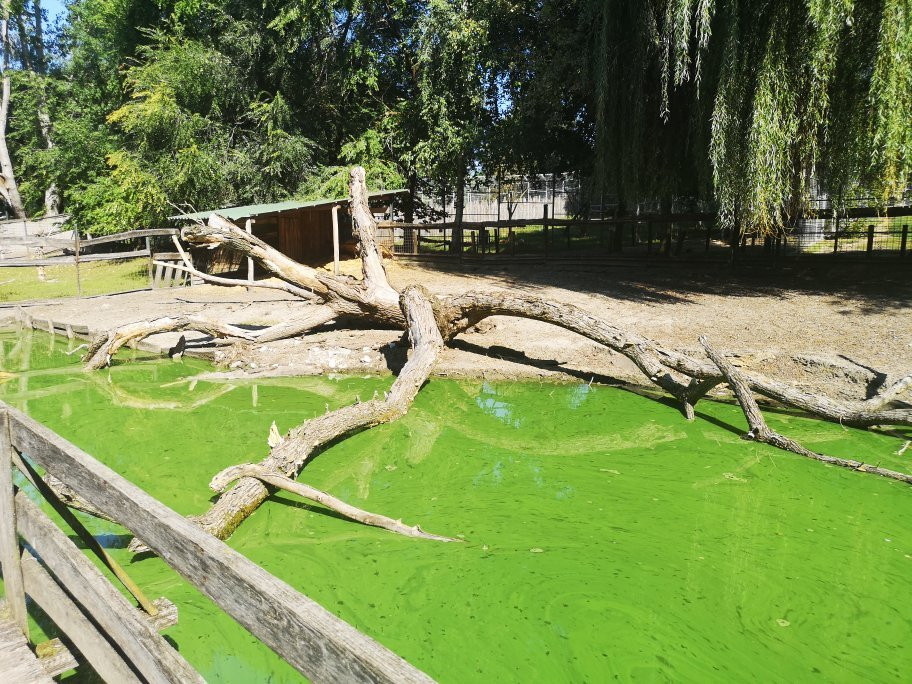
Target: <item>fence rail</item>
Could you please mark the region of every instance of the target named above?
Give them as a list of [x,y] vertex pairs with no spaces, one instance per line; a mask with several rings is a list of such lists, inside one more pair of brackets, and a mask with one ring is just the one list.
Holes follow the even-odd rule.
[[[185,274],[175,269],[156,265],[156,261],[180,262],[180,255],[175,259],[172,241],[180,234],[176,228],[156,228],[131,231],[82,240],[75,232],[71,238],[48,236],[4,236],[0,242],[8,251],[12,245],[15,257],[0,259],[0,269],[35,269],[33,275],[0,270],[0,299],[23,299],[23,294],[2,293],[4,284],[24,294],[26,298],[35,298],[34,294],[45,294],[44,299],[91,294],[109,294],[153,288],[184,286],[188,281]],[[96,262],[109,262],[112,266],[94,268]],[[49,274],[47,268],[56,269]]]
[[[166,563],[305,676],[319,682],[432,682],[424,673],[192,523],[30,417],[0,402],[0,555],[7,596],[18,625],[28,636],[25,595],[39,591],[21,579],[29,573],[17,536],[22,535],[60,585],[84,607],[125,656],[115,658],[98,642],[79,649],[87,659],[90,651],[108,671],[135,672],[149,682],[201,681],[200,677],[100,573],[97,569],[22,491],[15,493],[11,476],[14,465],[28,477],[31,460],[75,492],[81,499],[143,540]],[[66,633],[78,646],[83,635]],[[108,681],[137,681],[113,675]]]
[[853,209],[834,216],[829,210],[812,213],[800,221],[794,230],[777,236],[746,234],[735,240],[731,232],[718,227],[715,214],[702,212],[595,219],[556,219],[549,216],[549,208],[546,204],[539,219],[426,223],[379,222],[378,241],[394,256],[422,259],[540,259],[669,258],[702,260],[765,259],[827,254],[854,255],[871,258],[905,258],[910,250],[909,230],[912,207],[892,207],[887,215],[872,217],[873,209]]

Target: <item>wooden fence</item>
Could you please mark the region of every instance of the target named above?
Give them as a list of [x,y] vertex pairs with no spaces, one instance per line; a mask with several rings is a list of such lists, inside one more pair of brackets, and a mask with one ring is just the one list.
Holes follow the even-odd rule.
[[[201,677],[158,632],[160,626],[149,614],[134,607],[21,489],[17,493],[12,475],[15,467],[53,504],[54,494],[31,466],[33,462],[72,490],[82,501],[135,534],[178,573],[305,676],[316,682],[431,682],[427,675],[181,516],[75,446],[26,415],[0,402],[0,553],[7,600],[16,628],[27,637],[26,594],[42,607],[89,664],[108,682],[201,682]],[[19,537],[28,545],[24,550]]]
[[623,258],[711,260],[776,259],[781,257],[832,254],[905,259],[910,251],[909,230],[912,207],[891,207],[883,211],[867,208],[852,208],[840,213],[829,210],[807,212],[792,231],[774,237],[747,233],[737,237],[719,227],[714,213],[624,216],[600,219],[555,219],[549,215],[549,205],[543,205],[541,219],[527,219],[426,223],[379,222],[377,241],[393,255],[407,259],[430,260],[488,260],[579,261]]
[[[159,288],[181,286],[189,282],[185,273],[153,262],[165,262],[177,265],[181,263],[181,255],[174,252],[153,252],[152,237],[178,237],[180,230],[171,227],[130,231],[88,239],[81,239],[75,230],[71,239],[48,236],[3,237],[3,245],[23,245],[30,252],[40,254],[35,258],[14,258],[0,259],[0,267],[33,268],[53,266],[74,266],[76,273],[76,296],[82,296],[82,281],[80,265],[93,262],[143,258],[148,259],[148,280],[150,288]],[[145,240],[144,248],[112,252],[90,253],[93,248],[119,242],[136,242]]]

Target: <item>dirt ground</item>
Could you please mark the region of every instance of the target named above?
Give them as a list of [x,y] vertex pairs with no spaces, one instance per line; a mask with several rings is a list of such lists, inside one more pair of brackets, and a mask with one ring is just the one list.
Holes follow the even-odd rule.
[[[888,271],[866,267],[802,268],[798,266],[750,271],[730,267],[627,264],[620,266],[513,266],[494,271],[484,266],[468,272],[388,263],[389,278],[396,287],[418,282],[435,294],[450,294],[474,290],[521,290],[543,298],[575,304],[596,316],[635,331],[668,348],[698,353],[697,337],[705,332],[716,347],[735,355],[735,362],[765,375],[826,391],[831,395],[858,398],[912,370],[912,284],[899,267]],[[459,337],[438,363],[436,374],[453,377],[524,378],[644,384],[645,379],[627,359],[576,335],[539,322],[497,316]],[[63,300],[24,307],[21,311],[34,319],[86,325],[94,331],[138,320],[182,313],[222,319],[238,325],[263,326],[286,320],[309,305],[270,290],[204,286],[182,289],[149,291],[80,300]],[[244,347],[202,348],[222,366],[221,375],[305,375],[329,372],[384,372],[397,369],[404,362],[405,350],[399,343],[401,332],[390,330],[334,330],[330,327],[302,338]],[[167,349],[178,336],[162,335],[150,339],[151,349]],[[0,310],[0,319],[24,314],[11,307]],[[361,265],[354,261],[344,263],[344,272],[357,273]]]

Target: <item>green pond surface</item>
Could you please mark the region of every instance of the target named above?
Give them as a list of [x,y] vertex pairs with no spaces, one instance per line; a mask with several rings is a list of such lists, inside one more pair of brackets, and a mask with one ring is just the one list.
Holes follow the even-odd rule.
[[[618,388],[574,384],[460,382],[434,379],[423,388],[407,417],[353,436],[322,452],[299,478],[358,506],[465,541],[459,545],[412,539],[356,524],[283,493],[271,498],[228,540],[231,546],[442,682],[761,681],[903,681],[912,670],[912,487],[898,482],[837,468],[740,439],[746,423],[737,405],[703,401],[692,424],[671,404]],[[202,513],[213,496],[206,484],[222,467],[264,458],[271,421],[283,432],[304,420],[389,387],[392,377],[299,378],[251,382],[188,382],[187,378],[212,369],[198,361],[172,362],[126,352],[109,371],[82,373],[71,343],[36,332],[0,334],[0,400],[22,409],[182,514]],[[130,537],[123,528],[82,516],[149,596],[166,596],[179,606],[180,621],[165,633],[209,682],[300,682],[298,674],[155,557],[134,558],[123,548]],[[899,454],[909,431],[863,432],[782,412],[767,411],[771,426],[815,450],[909,471],[912,449]]]

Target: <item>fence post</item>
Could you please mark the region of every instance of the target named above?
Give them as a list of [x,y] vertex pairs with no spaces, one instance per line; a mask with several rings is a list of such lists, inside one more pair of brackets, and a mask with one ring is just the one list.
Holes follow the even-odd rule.
[[12,446],[10,438],[9,419],[6,409],[2,408],[0,412],[0,564],[2,568],[5,596],[14,620],[24,635],[28,638],[28,622],[16,524],[12,475]]
[[647,221],[647,256],[651,256],[652,252],[653,244],[653,225],[651,221]]
[[74,227],[74,251],[76,283],[77,297],[81,297],[81,286],[80,263],[80,242],[79,229]]
[[908,232],[908,225],[904,224],[902,227],[901,238],[900,256],[902,259],[906,255]]
[[[248,291],[249,291],[254,279],[254,263],[252,257],[247,257],[247,269]],[[252,219],[248,218],[245,224],[245,230],[248,235],[252,235]]]
[[543,206],[543,226],[544,248],[544,252],[546,260],[548,256],[549,238],[549,230],[548,223],[549,211],[549,207],[546,203]]
[[835,220],[834,244],[833,251],[834,254],[838,253],[839,230],[840,224],[840,220],[838,215]]
[[867,256],[871,256],[873,251],[874,235],[874,230],[875,226],[872,224],[868,226],[867,237],[867,246],[866,248]]
[[708,254],[710,250],[711,244],[711,237],[712,221],[707,221],[706,224],[705,252]]
[[[340,206],[335,204],[332,208],[333,253],[334,273],[336,276],[340,275],[340,248],[339,225],[338,215]],[[249,275],[249,277],[252,281],[252,271]]]
[[153,272],[153,257],[151,245],[151,238],[147,236],[145,239],[146,247],[148,254],[149,261],[148,264],[148,268],[149,286],[151,290],[154,287]]

